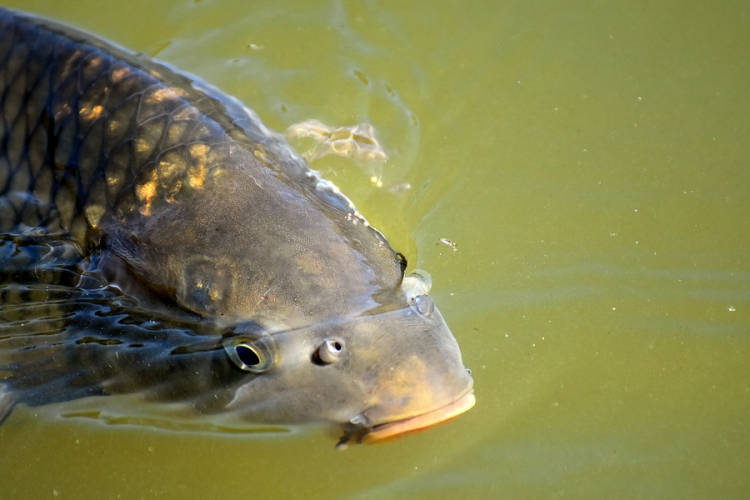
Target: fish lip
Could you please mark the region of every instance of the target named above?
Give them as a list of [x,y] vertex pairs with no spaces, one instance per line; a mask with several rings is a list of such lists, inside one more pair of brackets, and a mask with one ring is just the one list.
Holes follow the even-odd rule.
[[357,444],[367,444],[381,441],[404,434],[418,431],[450,420],[471,409],[476,403],[473,388],[469,387],[467,391],[451,403],[425,413],[399,420],[378,424],[371,427],[363,427],[347,430],[335,447],[340,450],[346,449],[352,441]]

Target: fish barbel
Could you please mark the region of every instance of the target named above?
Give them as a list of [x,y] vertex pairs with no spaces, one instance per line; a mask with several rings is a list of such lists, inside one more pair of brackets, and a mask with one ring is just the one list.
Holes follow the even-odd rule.
[[369,442],[430,426],[462,413],[474,404],[472,379],[463,365],[458,345],[429,294],[430,280],[417,272],[405,276],[406,262],[333,185],[325,180],[288,146],[282,136],[266,128],[251,110],[206,83],[74,29],[38,17],[0,8],[0,422],[16,404],[39,405],[93,396],[135,393],[152,402],[179,402],[202,414],[232,413],[250,422],[277,423],[328,422],[343,427],[342,448],[351,442]]

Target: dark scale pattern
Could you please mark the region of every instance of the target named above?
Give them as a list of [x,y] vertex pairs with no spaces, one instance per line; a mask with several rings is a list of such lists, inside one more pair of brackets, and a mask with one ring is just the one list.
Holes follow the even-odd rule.
[[[153,206],[174,200],[182,190],[201,185],[210,165],[221,165],[228,152],[225,129],[183,98],[193,90],[171,87],[152,76],[153,68],[141,68],[105,52],[93,42],[64,35],[34,19],[26,19],[0,10],[0,233],[19,233],[42,228],[50,234],[70,234],[84,249],[99,225],[109,216],[126,217],[135,211],[148,216]],[[158,68],[161,77],[166,70]]]

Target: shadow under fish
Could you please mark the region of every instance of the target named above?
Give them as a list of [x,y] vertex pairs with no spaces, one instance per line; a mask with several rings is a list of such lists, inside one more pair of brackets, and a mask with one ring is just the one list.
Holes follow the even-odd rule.
[[294,152],[280,135],[266,128],[251,110],[207,84],[58,23],[0,8],[0,421],[19,403],[33,406],[94,396],[136,393],[148,401],[179,402],[201,414],[232,414],[249,422],[286,424],[329,421],[345,431],[338,445],[374,441],[427,427],[451,418],[474,406],[472,379],[462,363],[458,345],[429,295],[430,280],[417,273],[405,275],[406,261],[355,209],[352,203]]

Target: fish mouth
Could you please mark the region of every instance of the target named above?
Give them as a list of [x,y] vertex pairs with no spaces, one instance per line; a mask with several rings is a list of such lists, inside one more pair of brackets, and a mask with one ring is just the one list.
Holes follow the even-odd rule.
[[476,399],[472,390],[470,390],[461,397],[449,404],[426,413],[400,420],[379,424],[369,428],[361,428],[346,431],[336,446],[337,450],[345,450],[351,443],[360,444],[366,444],[378,442],[391,438],[425,429],[448,421],[469,410],[475,405]]

